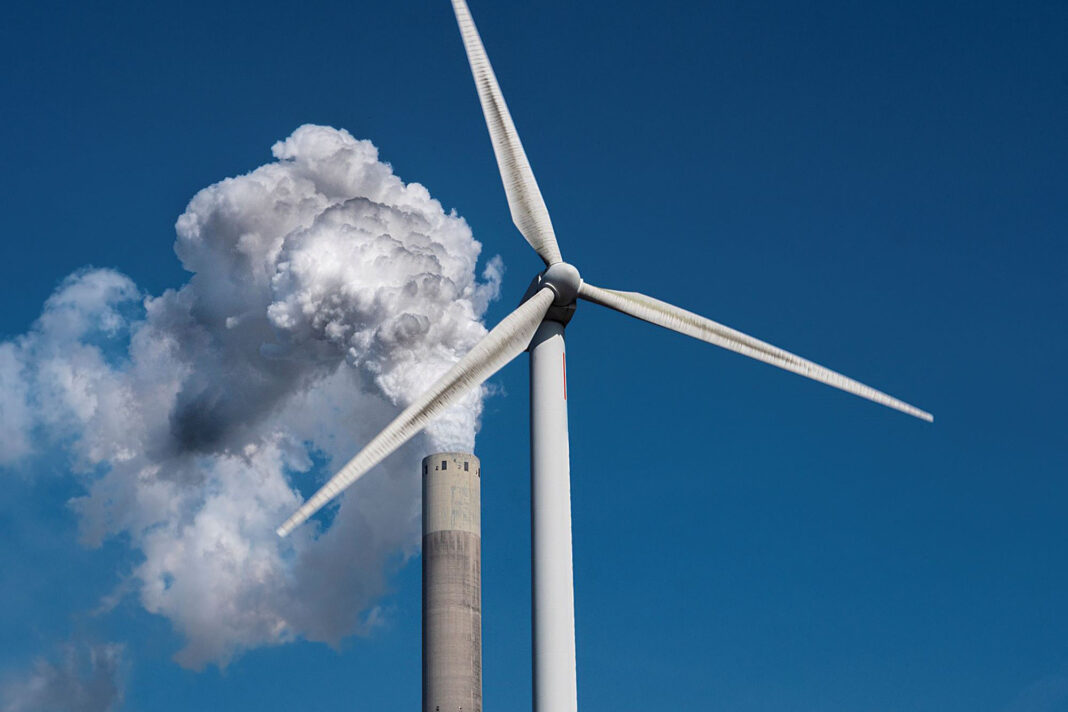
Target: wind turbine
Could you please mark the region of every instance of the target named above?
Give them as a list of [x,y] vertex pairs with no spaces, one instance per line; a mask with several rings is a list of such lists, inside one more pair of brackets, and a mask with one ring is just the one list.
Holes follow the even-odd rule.
[[465,0],[452,1],[515,225],[547,266],[534,278],[520,306],[507,316],[426,392],[406,408],[283,524],[277,531],[283,537],[421,430],[430,421],[523,352],[530,352],[532,573],[533,585],[533,709],[537,712],[569,712],[577,710],[568,428],[567,423],[564,330],[579,298],[753,358],[931,422],[931,414],[845,376],[724,325],[643,294],[600,288],[583,281],[577,269],[563,260],[546,207]]

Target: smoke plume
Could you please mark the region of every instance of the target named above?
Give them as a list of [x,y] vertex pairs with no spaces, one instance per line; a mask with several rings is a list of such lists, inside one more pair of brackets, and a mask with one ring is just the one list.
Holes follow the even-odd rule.
[[0,464],[19,466],[45,450],[63,449],[86,494],[71,502],[87,547],[116,537],[144,556],[128,584],[148,611],[167,617],[186,642],[176,658],[184,666],[224,665],[245,649],[303,638],[331,643],[368,628],[396,553],[410,553],[418,542],[418,458],[428,449],[472,449],[483,397],[478,391],[438,420],[427,432],[356,484],[334,510],[280,542],[272,531],[316,486],[485,334],[481,316],[499,289],[501,266],[497,257],[475,278],[480,246],[461,217],[445,212],[422,185],[400,181],[370,143],[333,128],[305,125],[271,148],[276,161],[199,191],[177,222],[176,253],[192,276],[183,287],[155,296],[143,294],[129,278],[112,270],[84,270],[61,283],[28,333],[0,345]]

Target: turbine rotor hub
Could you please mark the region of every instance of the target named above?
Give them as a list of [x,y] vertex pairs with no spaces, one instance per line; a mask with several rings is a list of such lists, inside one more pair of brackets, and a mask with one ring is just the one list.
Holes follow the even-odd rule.
[[539,277],[540,286],[548,286],[555,294],[554,306],[565,306],[573,304],[577,297],[582,281],[578,270],[571,264],[564,262],[559,262],[549,266]]

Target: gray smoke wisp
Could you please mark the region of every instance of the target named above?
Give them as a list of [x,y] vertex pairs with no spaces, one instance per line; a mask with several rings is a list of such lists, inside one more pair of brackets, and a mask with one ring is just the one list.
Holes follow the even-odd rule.
[[376,602],[385,591],[389,562],[418,546],[418,458],[428,449],[472,449],[484,393],[476,392],[348,492],[327,527],[315,522],[281,542],[273,531],[317,483],[349,457],[412,398],[418,395],[486,333],[481,316],[498,293],[502,269],[497,257],[475,278],[480,247],[463,219],[445,211],[421,184],[401,182],[370,143],[333,128],[305,125],[271,148],[276,160],[245,175],[221,181],[197,193],[177,222],[176,253],[192,276],[182,288],[146,296],[128,277],[111,270],[86,270],[70,276],[59,286],[28,333],[0,345],[0,465],[19,467],[46,450],[62,448],[86,493],[72,502],[85,545],[96,546],[109,539],[125,541],[143,557],[127,583],[147,610],[166,617],[186,641],[176,658],[184,666],[224,665],[245,649],[303,638],[333,644],[374,624]]
[[123,661],[124,647],[117,644],[92,644],[68,642],[61,646],[57,660],[52,661],[42,658],[36,660],[31,669],[13,677],[0,687],[0,711],[5,712],[113,712],[121,707],[124,698]]

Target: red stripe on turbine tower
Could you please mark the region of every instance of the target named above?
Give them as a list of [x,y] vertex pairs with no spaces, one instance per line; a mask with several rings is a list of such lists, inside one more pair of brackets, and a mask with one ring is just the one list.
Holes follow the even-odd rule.
[[567,401],[567,390],[566,367],[566,353],[562,353],[562,358],[563,384],[563,392],[564,400]]

